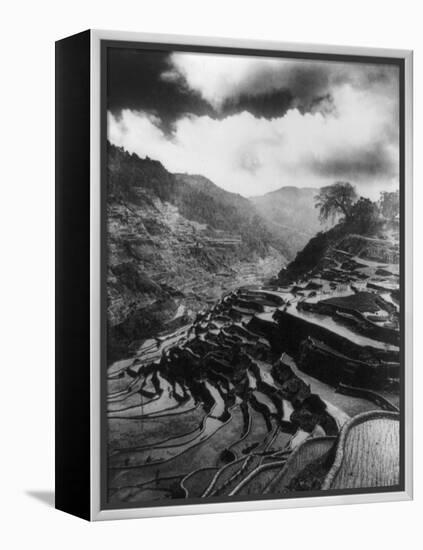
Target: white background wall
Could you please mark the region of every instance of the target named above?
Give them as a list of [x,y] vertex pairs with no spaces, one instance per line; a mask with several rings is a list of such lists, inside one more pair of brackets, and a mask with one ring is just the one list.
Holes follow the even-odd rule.
[[321,508],[90,524],[56,511],[30,494],[38,491],[47,501],[53,488],[54,428],[54,191],[54,40],[90,27],[153,32],[205,35],[415,49],[415,199],[416,283],[421,282],[421,240],[423,236],[421,178],[423,69],[421,56],[423,51],[420,5],[418,1],[322,0],[283,1],[187,0],[118,0],[16,1],[2,4],[0,42],[0,137],[1,143],[0,188],[1,283],[0,287],[1,383],[0,400],[0,545],[4,548],[46,548],[75,549],[95,546],[101,548],[203,548],[295,548],[332,549],[420,547],[422,537],[422,407],[421,322],[422,291],[416,284],[415,355],[415,463],[415,502]]

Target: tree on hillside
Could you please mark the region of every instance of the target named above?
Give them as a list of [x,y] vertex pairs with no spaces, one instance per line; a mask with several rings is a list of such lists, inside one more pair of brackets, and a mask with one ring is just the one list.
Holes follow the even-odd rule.
[[352,208],[357,199],[357,194],[354,186],[348,182],[340,181],[328,186],[322,187],[315,198],[316,203],[314,207],[319,208],[319,217],[321,221],[329,220],[329,218],[334,219],[336,215],[343,215],[347,221],[350,216]]
[[380,221],[378,205],[367,198],[361,197],[352,207],[350,213],[349,220],[353,227],[354,231],[360,234],[371,234],[376,230]]
[[381,214],[386,218],[391,219],[395,217],[399,212],[399,190],[392,192],[381,192],[380,197],[379,203],[380,209]]

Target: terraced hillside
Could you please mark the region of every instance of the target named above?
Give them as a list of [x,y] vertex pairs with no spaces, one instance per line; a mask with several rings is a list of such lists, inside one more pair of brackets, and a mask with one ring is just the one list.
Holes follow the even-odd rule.
[[277,293],[251,288],[244,288],[228,294],[209,311],[198,317],[191,327],[144,344],[134,360],[117,363],[109,369],[108,411],[110,432],[110,497],[112,502],[132,502],[159,498],[196,497],[244,493],[257,474],[281,467],[293,448],[310,432],[336,434],[344,415],[334,407],[329,414],[323,401],[282,361],[277,361],[267,338],[249,327],[252,318],[261,311],[275,311],[284,301]]
[[281,326],[286,328],[287,342],[301,342],[296,350],[287,344],[290,351],[296,354],[300,368],[334,384],[341,382],[383,390],[397,391],[399,383],[399,333],[400,323],[399,300],[399,267],[398,242],[394,239],[380,239],[356,235],[348,235],[334,243],[314,268],[301,275],[295,286],[298,303],[289,305],[277,314]]
[[138,343],[160,331],[186,325],[194,320],[196,314],[218,299],[223,293],[246,283],[259,283],[274,275],[285,261],[281,248],[273,242],[272,237],[255,209],[247,199],[219,188],[204,178],[170,174],[159,162],[131,155],[116,147],[109,146],[108,163],[108,195],[107,208],[108,242],[107,286],[108,298],[108,360],[112,361],[132,354]]
[[[333,245],[313,270],[286,286],[244,285],[230,290],[208,308],[198,313],[191,324],[159,332],[141,344],[132,358],[114,363],[108,368],[109,480],[109,501],[115,504],[141,503],[159,500],[232,496],[259,496],[320,489],[334,462],[340,430],[356,414],[377,410],[396,411],[399,403],[399,351],[398,258],[395,241],[369,239],[352,235]],[[367,486],[378,485],[381,480],[370,472],[359,473],[367,479]],[[394,462],[399,452],[392,448],[389,455]]]

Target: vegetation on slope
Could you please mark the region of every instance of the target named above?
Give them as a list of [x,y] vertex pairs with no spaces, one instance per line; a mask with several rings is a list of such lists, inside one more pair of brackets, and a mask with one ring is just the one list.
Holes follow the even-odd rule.
[[149,159],[142,159],[135,155],[109,144],[108,195],[110,201],[123,201],[142,206],[143,201],[148,200],[148,194],[155,196],[164,202],[168,202],[178,207],[179,213],[187,219],[206,224],[212,228],[240,235],[245,251],[256,252],[263,256],[267,253],[268,247],[272,245],[281,249],[272,237],[263,220],[249,200],[240,195],[228,192],[220,188],[204,177],[169,173],[160,162]]
[[279,273],[279,279],[282,284],[295,280],[314,268],[324,257],[330,247],[335,245],[348,235],[360,235],[370,237],[383,237],[382,230],[394,219],[398,212],[398,192],[390,193],[381,192],[381,200],[373,203],[369,198],[358,197],[354,186],[347,182],[338,182],[330,186],[322,188],[316,198],[316,207],[319,211],[319,217],[324,221],[328,219],[341,216],[337,224],[329,230],[317,233],[297,255],[289,265]]
[[272,275],[283,260],[283,256],[273,245],[272,238],[264,223],[248,200],[238,195],[224,191],[205,178],[198,176],[175,175],[168,172],[160,162],[130,154],[109,144],[108,159],[107,217],[108,233],[108,271],[107,275],[109,346],[109,361],[125,356],[144,339],[156,335],[163,330],[172,330],[190,321],[195,314],[234,285],[257,281]]

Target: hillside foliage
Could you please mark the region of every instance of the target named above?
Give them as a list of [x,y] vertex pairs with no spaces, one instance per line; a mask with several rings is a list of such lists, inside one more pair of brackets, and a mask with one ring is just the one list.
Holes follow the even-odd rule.
[[336,225],[328,230],[317,233],[296,256],[294,260],[284,269],[279,274],[279,280],[283,283],[294,280],[311,270],[325,255],[329,248],[344,237],[350,234],[356,234],[366,236],[378,236],[378,232],[384,227],[386,217],[392,218],[398,211],[398,205],[395,194],[381,192],[381,198],[378,202],[374,202],[367,198],[358,197],[354,186],[347,182],[338,182],[333,185],[321,189],[320,193],[316,197],[316,206],[320,211],[322,217],[343,214]]
[[264,221],[249,200],[238,194],[228,192],[220,188],[202,176],[195,176],[169,173],[160,162],[148,158],[142,159],[115,146],[109,144],[108,183],[108,201],[130,203],[141,206],[144,201],[150,201],[154,197],[177,206],[181,215],[188,219],[208,226],[213,229],[240,235],[245,251],[250,250],[264,256],[271,245],[283,252],[283,244],[273,238]]

